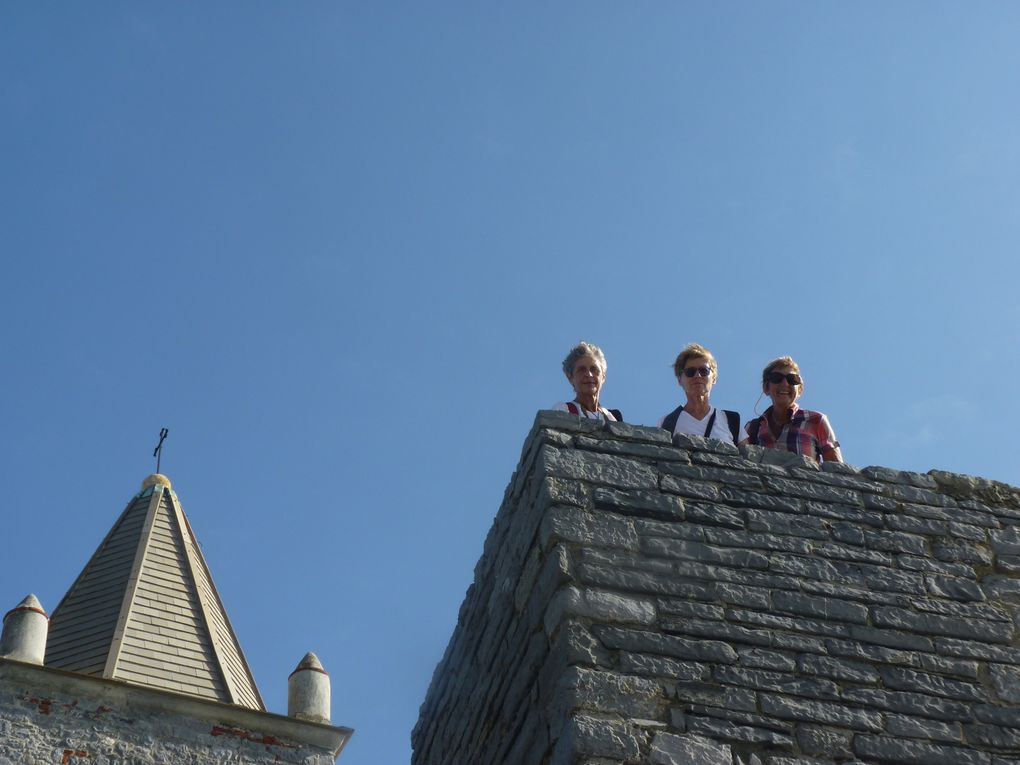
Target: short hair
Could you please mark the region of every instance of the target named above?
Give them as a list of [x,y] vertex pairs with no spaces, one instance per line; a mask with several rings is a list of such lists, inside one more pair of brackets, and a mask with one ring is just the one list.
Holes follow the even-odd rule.
[[[771,361],[767,364],[762,373],[762,385],[764,390],[767,383],[767,375],[771,372],[781,367],[791,367],[796,374],[800,375],[800,370],[798,365],[794,359],[790,356],[782,356]],[[799,386],[803,389],[803,383]]]
[[573,347],[563,361],[562,366],[565,376],[569,379],[571,378],[575,364],[581,358],[587,355],[594,357],[598,361],[601,366],[603,374],[605,374],[607,365],[605,356],[603,352],[598,346],[581,340],[578,344]]
[[679,380],[688,361],[693,358],[704,358],[708,360],[708,364],[714,378],[718,378],[717,369],[717,363],[711,352],[703,346],[697,343],[691,343],[684,347],[674,362],[673,367],[675,375]]

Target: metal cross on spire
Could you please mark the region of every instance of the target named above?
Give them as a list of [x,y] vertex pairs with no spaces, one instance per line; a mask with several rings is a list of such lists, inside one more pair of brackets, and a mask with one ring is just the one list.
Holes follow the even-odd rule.
[[168,429],[164,427],[161,430],[159,436],[159,441],[152,455],[157,459],[156,471],[157,475],[160,471],[160,466],[163,444],[168,434]]

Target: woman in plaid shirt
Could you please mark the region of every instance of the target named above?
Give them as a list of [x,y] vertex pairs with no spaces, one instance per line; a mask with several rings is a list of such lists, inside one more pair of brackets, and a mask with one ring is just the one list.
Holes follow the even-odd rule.
[[751,420],[745,427],[747,438],[740,442],[770,448],[783,449],[819,460],[839,462],[843,461],[836,436],[826,416],[822,413],[798,408],[796,401],[803,391],[803,381],[800,375],[799,367],[792,357],[784,356],[771,361],[763,370],[762,379],[763,393],[769,396],[773,403],[759,419]]

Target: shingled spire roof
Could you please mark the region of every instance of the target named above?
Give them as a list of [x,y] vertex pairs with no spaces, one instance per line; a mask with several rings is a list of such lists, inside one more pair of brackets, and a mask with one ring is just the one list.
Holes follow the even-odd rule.
[[158,474],[146,478],[141,491],[132,499],[52,615],[45,661],[47,666],[181,693],[264,711],[264,705],[182,507],[167,478]]

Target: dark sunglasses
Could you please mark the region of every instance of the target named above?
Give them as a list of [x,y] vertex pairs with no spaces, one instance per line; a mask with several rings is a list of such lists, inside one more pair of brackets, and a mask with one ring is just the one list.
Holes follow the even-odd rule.
[[791,385],[798,385],[802,384],[802,379],[798,374],[792,373],[783,374],[783,373],[774,371],[766,373],[766,380],[770,383],[776,384],[781,383],[784,379]]
[[687,378],[692,378],[696,375],[699,375],[704,378],[707,378],[711,376],[711,369],[706,366],[701,366],[699,367],[688,367],[684,368],[683,373]]

